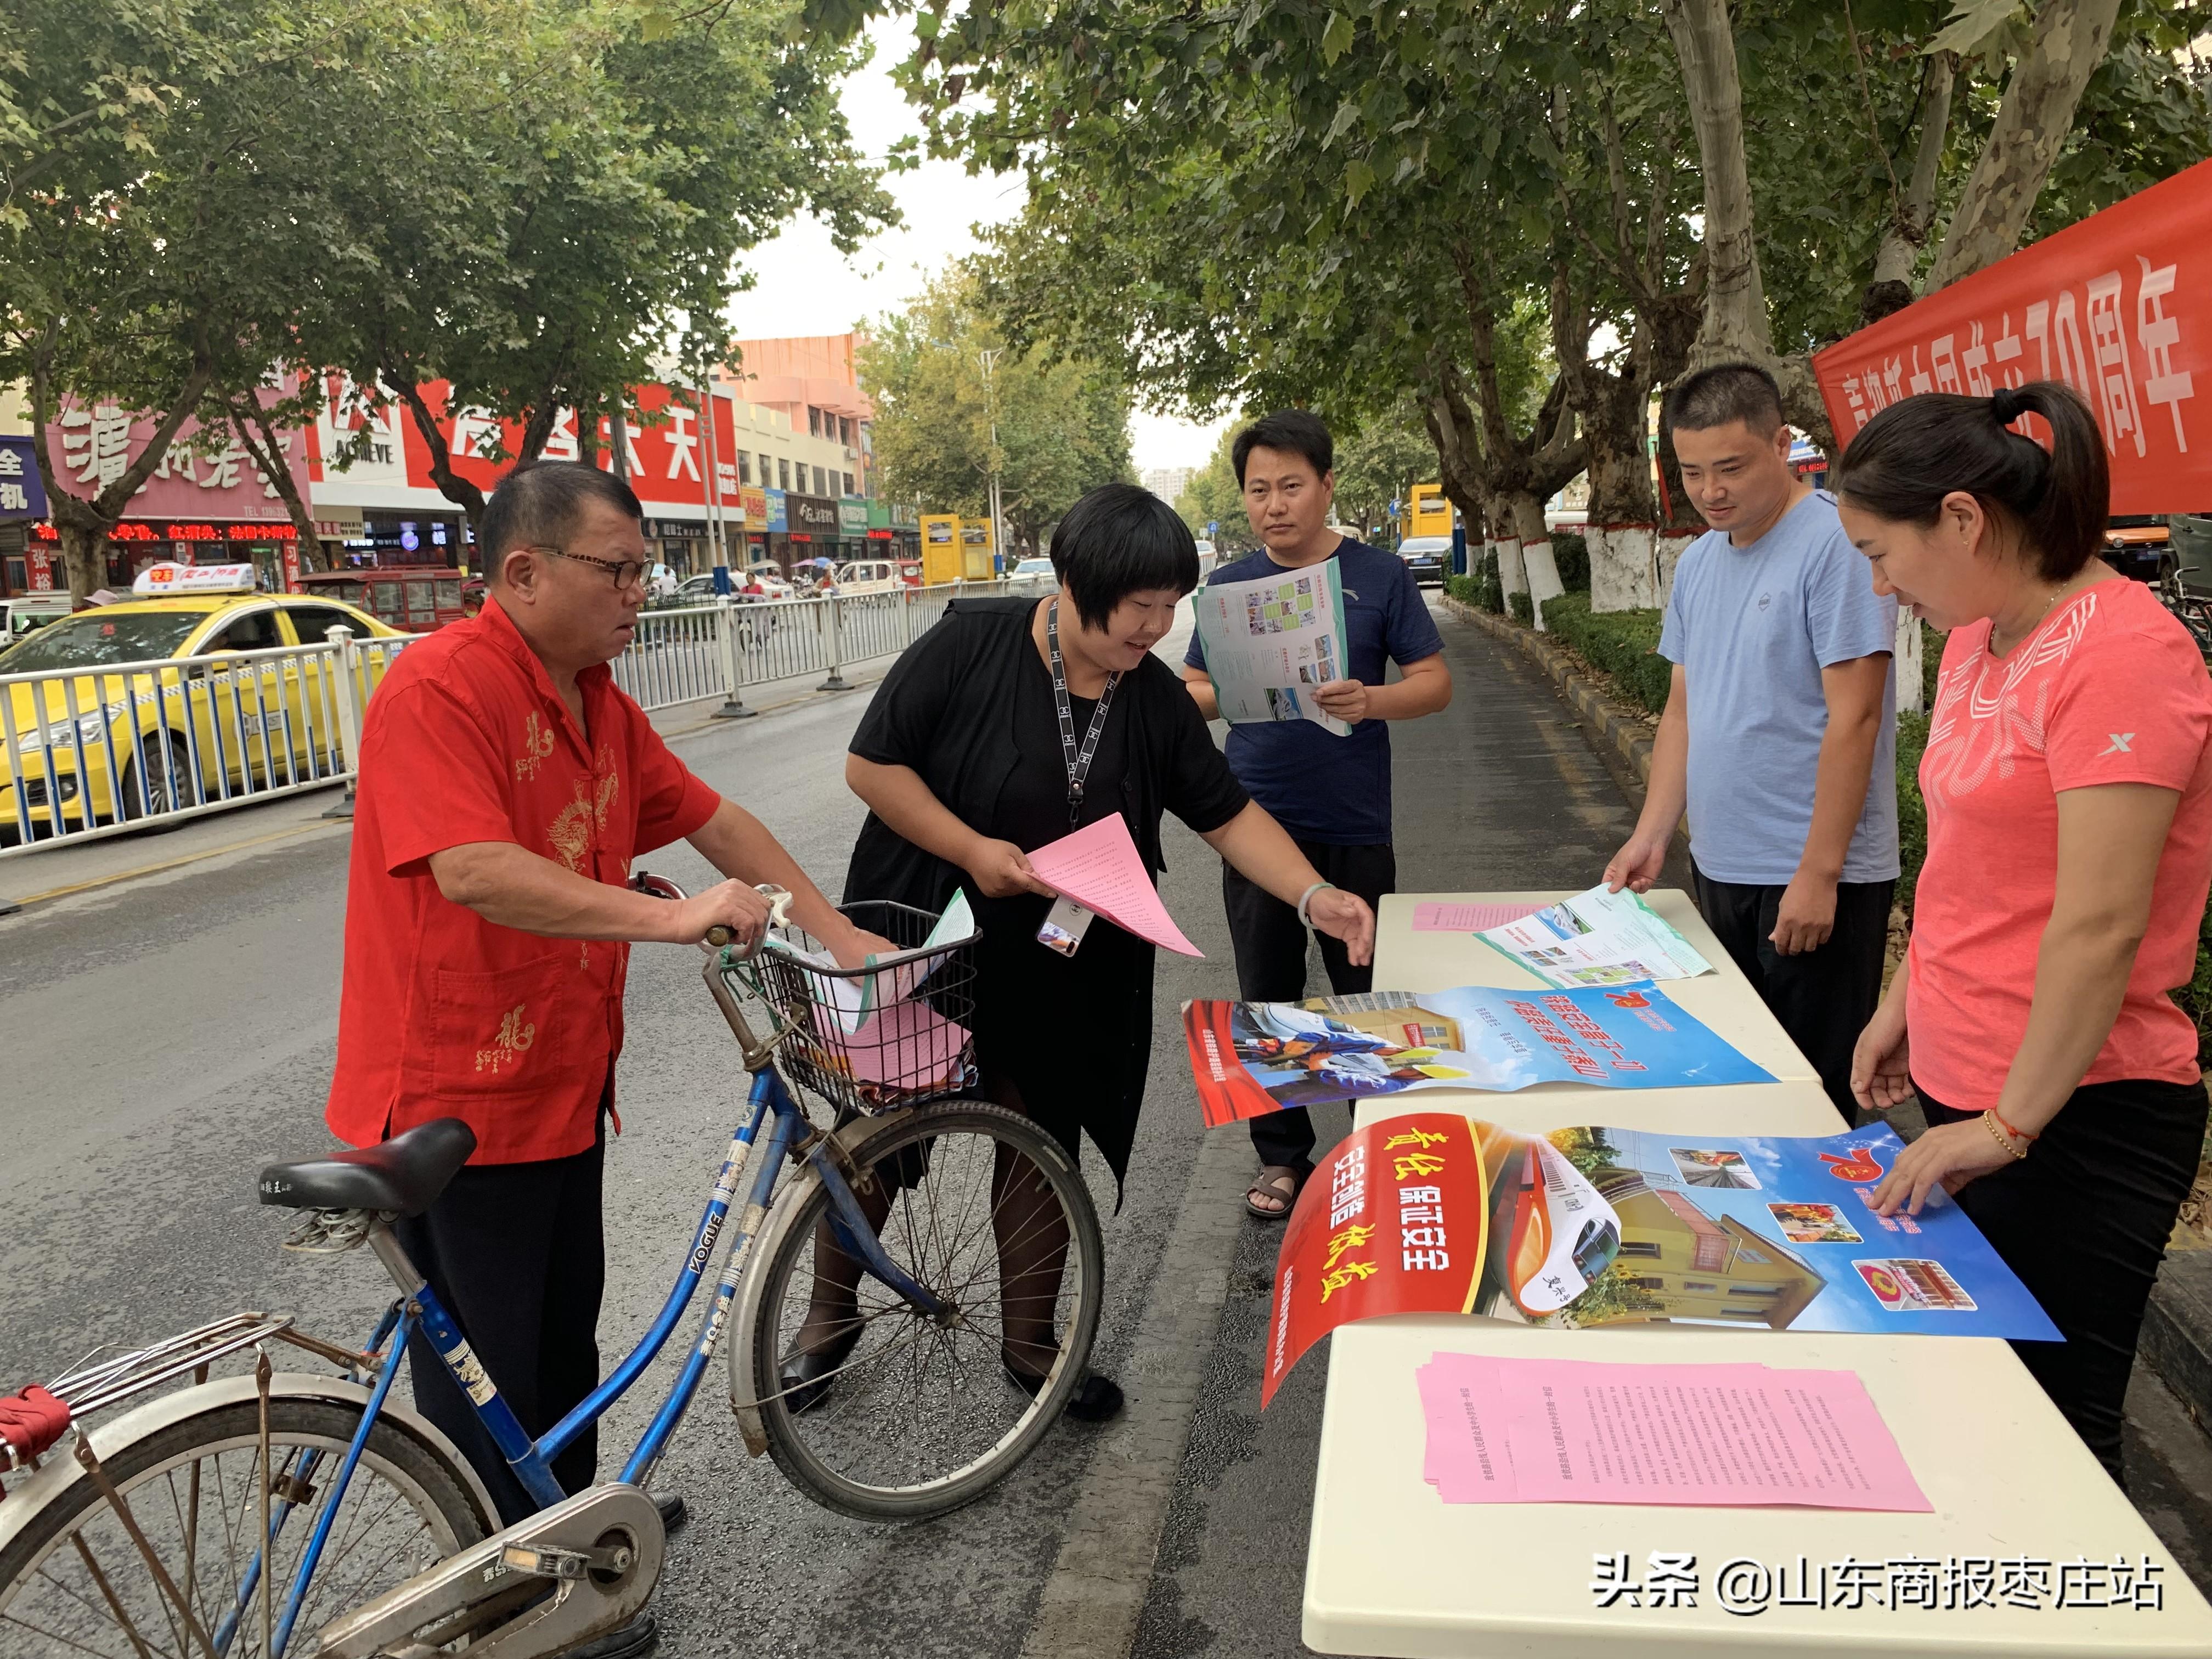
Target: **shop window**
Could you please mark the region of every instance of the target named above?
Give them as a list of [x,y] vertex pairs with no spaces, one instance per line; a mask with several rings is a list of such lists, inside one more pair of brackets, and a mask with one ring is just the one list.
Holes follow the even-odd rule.
[[779,483],[778,487],[787,491],[791,486],[789,461],[784,458],[778,458],[777,467]]
[[854,475],[848,471],[842,475],[843,494],[848,496],[857,495]]
[[814,469],[815,488],[813,493],[817,496],[826,496],[830,493],[826,470],[817,465]]
[[737,452],[738,479],[741,485],[750,485],[753,482],[751,458],[750,453],[741,449]]

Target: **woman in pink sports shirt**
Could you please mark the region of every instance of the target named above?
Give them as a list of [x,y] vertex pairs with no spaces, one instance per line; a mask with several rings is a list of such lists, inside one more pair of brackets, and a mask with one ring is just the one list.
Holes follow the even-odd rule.
[[[2212,680],[2185,628],[2143,587],[2097,558],[2110,506],[2106,452],[2092,412],[2069,387],[2040,381],[1987,398],[1923,393],[1883,410],[1853,441],[1835,479],[1844,530],[1872,562],[1874,584],[1949,635],[1920,779],[1929,826],[1909,954],[1855,1052],[1852,1087],[1862,1104],[1884,1111],[1917,1092],[1929,1124],[1875,1191],[1878,1211],[1917,1212],[1938,1184],[1950,1191],[2064,1334],[2064,1343],[2015,1343],[2021,1358],[2116,1481],[2121,1478],[2121,1408],[2143,1312],[2166,1242],[2197,1170],[2208,1113],[2193,1024],[2167,994],[2189,981],[2212,867]],[[2013,429],[2029,413],[2048,424],[2050,448]]]

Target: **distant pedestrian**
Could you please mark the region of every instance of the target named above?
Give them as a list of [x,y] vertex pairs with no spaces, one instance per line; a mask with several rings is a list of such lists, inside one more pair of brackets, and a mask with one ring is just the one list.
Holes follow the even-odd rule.
[[[2122,1410],[2143,1313],[2168,1237],[2198,1168],[2208,1113],[2194,1024],[2169,994],[2191,981],[2212,871],[2212,681],[2188,631],[2144,586],[2125,580],[2099,559],[2110,503],[2106,452],[2095,416],[2070,387],[2040,381],[1987,398],[1925,393],[1883,410],[1853,441],[1837,474],[1844,527],[1873,563],[1875,585],[1949,633],[1920,777],[1929,826],[1909,954],[1858,1045],[1852,1080],[1863,1103],[1886,1111],[1917,1092],[1929,1124],[1875,1193],[1879,1212],[1917,1211],[1939,1183],[1950,1191],[2060,1330],[2064,1341],[2014,1343],[2018,1355],[2117,1481],[2122,1480]],[[2029,412],[2053,433],[2051,451],[2013,428]]]
[[[1192,533],[1165,501],[1133,484],[1108,484],[1085,495],[1059,523],[1051,553],[1060,591],[1045,598],[957,599],[885,678],[851,743],[846,778],[871,810],[854,851],[846,899],[890,898],[935,912],[964,888],[981,927],[974,983],[975,1055],[985,1097],[1032,1118],[1075,1155],[1087,1133],[1119,1182],[1127,1168],[1150,1066],[1156,946],[1098,916],[1070,954],[1040,939],[1054,897],[1031,872],[1029,852],[1119,813],[1152,878],[1163,868],[1160,821],[1172,811],[1270,902],[1294,912],[1301,902],[1334,947],[1364,966],[1374,940],[1370,906],[1326,883],[1288,835],[1240,787],[1170,668],[1152,652],[1198,578]],[[1050,1320],[1067,1237],[1056,1211],[1024,1220],[1019,1205],[994,1204],[1001,1283],[1039,1285],[1003,1312],[1004,1364],[1017,1383],[1036,1393],[1058,1341]],[[799,1352],[781,1375],[793,1392],[826,1382],[856,1340],[853,1268],[842,1285],[820,1277]],[[1068,1414],[1093,1421],[1119,1412],[1123,1393],[1109,1378],[1090,1376],[1071,1400]]]
[[[1244,788],[1289,831],[1324,880],[1374,906],[1395,886],[1389,722],[1440,712],[1453,695],[1441,636],[1404,562],[1332,529],[1334,444],[1327,425],[1310,411],[1289,410],[1269,415],[1241,430],[1231,447],[1245,508],[1261,549],[1215,569],[1208,580],[1230,584],[1337,561],[1346,612],[1348,677],[1315,688],[1316,704],[1353,727],[1342,737],[1304,719],[1233,726],[1224,745],[1230,766]],[[1224,861],[1222,886],[1244,1000],[1295,1002],[1305,994],[1310,907],[1269,894]],[[1253,1119],[1249,1129],[1261,1167],[1244,1198],[1248,1211],[1264,1220],[1285,1217],[1310,1170],[1316,1135],[1308,1109],[1298,1106]],[[1372,965],[1353,961],[1337,940],[1315,928],[1332,991],[1362,994],[1372,988]],[[1182,675],[1200,710],[1210,720],[1219,714],[1200,642],[1193,637]],[[1386,684],[1390,663],[1402,678]]]
[[1852,1046],[1879,1000],[1899,860],[1894,769],[1894,599],[1873,592],[1862,561],[1841,532],[1834,497],[1805,485],[1788,464],[1792,439],[1772,376],[1752,364],[1721,364],[1693,374],[1668,393],[1668,412],[1685,489],[1711,527],[1679,561],[1658,651],[1674,665],[1668,699],[1655,739],[1646,800],[1635,831],[1603,872],[1607,888],[1646,891],[1658,877],[1686,805],[1697,901],[1707,923],[1809,1062],[1847,1125],[1855,1121],[1850,1079]]

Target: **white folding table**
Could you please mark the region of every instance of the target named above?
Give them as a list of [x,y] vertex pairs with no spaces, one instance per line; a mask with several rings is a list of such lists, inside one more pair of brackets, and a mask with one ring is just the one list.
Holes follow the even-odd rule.
[[[1303,1638],[1316,1651],[1390,1659],[1506,1655],[1574,1659],[1644,1647],[1684,1654],[1958,1656],[2212,1656],[2212,1610],[2002,1340],[1712,1329],[1659,1324],[1577,1334],[1467,1317],[1409,1316],[1360,1322],[1332,1337],[1304,1604]],[[1933,1513],[1560,1504],[1445,1505],[1421,1477],[1425,1431],[1414,1372],[1437,1351],[1656,1363],[1762,1362],[1774,1366],[1856,1370],[1932,1505]],[[1638,1091],[1548,1084],[1513,1094],[1439,1091],[1359,1106],[1361,1125],[1407,1110],[1456,1110],[1527,1133],[1587,1124],[1691,1133],[1824,1135],[1842,1127],[1814,1076],[1680,891],[1657,890],[1650,902],[1716,965],[1715,974],[1662,987],[1678,1003],[1777,1075],[1773,1085]],[[1553,894],[1391,895],[1379,914],[1376,988],[1420,991],[1468,984],[1534,988],[1534,977],[1468,935],[1412,931],[1416,900],[1493,902],[1562,897]],[[1636,1596],[1592,1589],[1621,1565]],[[1692,1577],[1695,1605],[1682,1605],[1681,1585]]]

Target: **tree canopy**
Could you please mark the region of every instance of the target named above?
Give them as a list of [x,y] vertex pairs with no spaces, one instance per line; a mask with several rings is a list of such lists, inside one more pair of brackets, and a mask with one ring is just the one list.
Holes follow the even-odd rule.
[[1116,374],[1040,342],[1012,345],[987,304],[975,270],[956,264],[908,307],[873,323],[860,365],[864,386],[875,403],[874,451],[884,493],[981,518],[988,510],[988,485],[994,467],[1000,479],[1001,507],[1011,544],[1034,551],[1048,529],[1079,495],[1099,484],[1131,479],[1127,390]]

